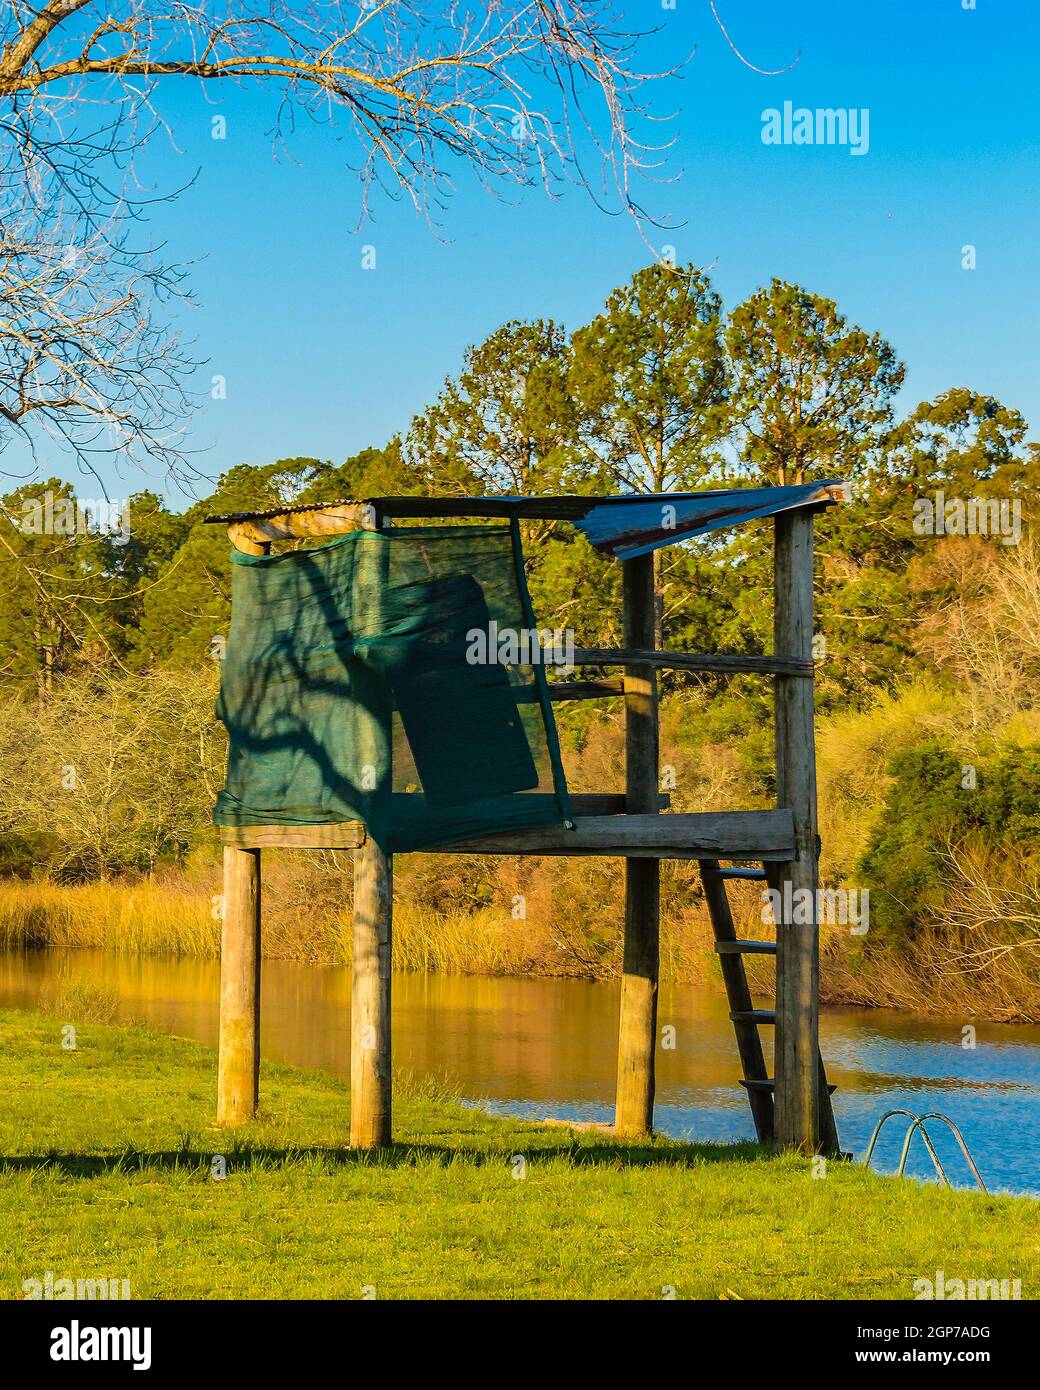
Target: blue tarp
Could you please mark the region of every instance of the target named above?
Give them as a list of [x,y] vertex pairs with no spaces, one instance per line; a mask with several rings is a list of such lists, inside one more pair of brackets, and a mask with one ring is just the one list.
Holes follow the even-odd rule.
[[841,483],[817,482],[800,485],[718,491],[689,494],[678,493],[605,498],[594,503],[584,516],[573,521],[595,548],[625,560],[679,541],[797,507],[835,502]]

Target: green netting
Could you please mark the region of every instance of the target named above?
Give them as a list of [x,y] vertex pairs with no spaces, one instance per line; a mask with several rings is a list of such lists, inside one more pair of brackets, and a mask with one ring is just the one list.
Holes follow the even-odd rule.
[[228,772],[213,815],[217,825],[322,824],[358,819],[387,851],[402,852],[497,831],[570,819],[543,666],[483,660],[474,632],[531,632],[535,626],[523,573],[518,527],[509,526],[410,528],[383,533],[359,531],[316,548],[257,558],[234,552],[232,617],[216,711],[229,735]]

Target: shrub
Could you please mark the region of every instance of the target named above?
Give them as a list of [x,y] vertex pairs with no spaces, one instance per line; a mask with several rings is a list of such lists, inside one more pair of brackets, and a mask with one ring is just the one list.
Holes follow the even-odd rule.
[[974,778],[965,774],[964,759],[936,740],[929,740],[899,752],[887,766],[891,783],[858,868],[872,895],[872,927],[883,935],[904,937],[941,914],[952,884],[954,855],[969,837],[992,855],[1004,849],[1035,857],[1040,851],[1040,748],[1008,746],[973,765]]

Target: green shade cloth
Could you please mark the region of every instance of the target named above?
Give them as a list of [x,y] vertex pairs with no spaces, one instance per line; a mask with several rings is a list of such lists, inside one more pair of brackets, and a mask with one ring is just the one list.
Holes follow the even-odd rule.
[[387,852],[404,852],[509,829],[567,821],[570,814],[543,665],[486,660],[497,645],[474,641],[474,633],[533,632],[535,624],[524,577],[518,525],[406,528],[385,532],[357,531],[318,548],[257,557],[233,552],[232,616],[216,713],[229,735],[228,772],[213,813],[217,825],[306,825],[358,820]]

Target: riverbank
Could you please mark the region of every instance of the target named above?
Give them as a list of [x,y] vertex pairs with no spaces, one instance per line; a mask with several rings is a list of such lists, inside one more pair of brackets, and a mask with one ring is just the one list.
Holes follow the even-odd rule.
[[[613,980],[620,975],[622,886],[613,861],[599,861],[590,871],[599,879],[596,906],[589,904],[587,881],[568,899],[569,883],[551,878],[572,871],[567,861],[536,861],[524,871],[500,860],[494,871],[516,873],[515,882],[493,885],[502,892],[522,888],[523,918],[487,900],[486,862],[425,856],[404,865],[396,877],[393,953],[395,970],[457,975]],[[908,1010],[928,1015],[1012,1023],[1040,1022],[1035,945],[1012,949],[995,944],[985,929],[933,923],[899,945],[857,937],[844,928],[824,925],[821,931],[821,998],[825,1004]],[[94,949],[122,954],[217,959],[220,945],[219,873],[215,865],[203,864],[159,877],[64,885],[41,880],[0,879],[0,946]],[[265,866],[264,957],[334,967],[350,964],[350,866],[346,855],[276,856]],[[669,863],[665,870],[661,968],[663,982],[723,989],[704,903],[691,901],[693,866]],[[733,883],[730,894],[739,935],[769,938],[755,885]],[[766,998],[773,993],[773,967],[769,957],[747,958],[752,990]],[[457,878],[446,886],[438,874],[443,863]],[[557,900],[576,904],[572,915],[552,908]],[[448,903],[467,900],[477,900],[468,910],[453,910]]]
[[768,1157],[751,1145],[630,1144],[552,1127],[499,1120],[406,1080],[398,1092],[395,1148],[379,1158],[361,1158],[345,1149],[350,1100],[344,1084],[329,1076],[264,1065],[261,1119],[233,1134],[211,1125],[216,1056],[211,1049],[149,1030],[76,1022],[75,1051],[62,1046],[64,1017],[0,1012],[0,1083],[8,1100],[0,1117],[0,1297],[20,1297],[25,1282],[46,1277],[127,1279],[133,1298],[408,1298],[666,1298],[882,1298],[913,1299],[916,1281],[936,1278],[1020,1280],[1023,1299],[1040,1287],[1035,1201],[952,1192],[868,1174],[855,1165],[832,1164],[818,1177],[807,1159]]

